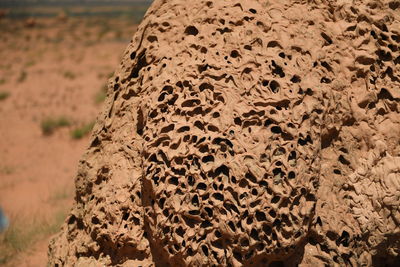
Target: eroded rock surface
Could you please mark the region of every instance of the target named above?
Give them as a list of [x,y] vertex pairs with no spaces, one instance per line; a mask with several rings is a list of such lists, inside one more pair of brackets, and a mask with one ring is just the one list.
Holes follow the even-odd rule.
[[394,265],[400,261],[400,114],[400,1],[394,1],[227,1],[156,1],[148,11],[109,86],[108,101],[95,127],[92,142],[81,162],[76,180],[76,202],[59,235],[50,243],[49,258],[51,265],[99,266],[99,264],[127,266],[295,266],[369,266]]

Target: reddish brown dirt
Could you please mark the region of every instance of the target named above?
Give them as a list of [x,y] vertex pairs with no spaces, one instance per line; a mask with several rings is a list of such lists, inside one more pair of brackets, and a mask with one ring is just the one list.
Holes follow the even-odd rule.
[[[66,214],[72,205],[74,186],[74,178],[79,159],[88,143],[88,136],[78,140],[71,138],[71,131],[81,125],[94,121],[102,103],[96,103],[96,97],[102,89],[120,60],[121,55],[136,27],[128,21],[123,20],[85,19],[70,19],[65,22],[53,19],[35,20],[35,27],[25,27],[23,21],[14,21],[3,19],[0,23],[0,93],[8,92],[9,96],[0,101],[0,205],[10,219],[10,228],[24,224],[24,230],[19,231],[28,231],[30,226],[22,223],[26,221],[54,221],[57,214]],[[10,249],[9,244],[5,244],[4,237],[0,241],[10,254],[6,261],[9,266],[45,266],[47,259],[48,233],[32,240],[32,245],[22,251]],[[40,125],[46,118],[66,117],[71,125],[55,130],[51,136],[44,136]]]

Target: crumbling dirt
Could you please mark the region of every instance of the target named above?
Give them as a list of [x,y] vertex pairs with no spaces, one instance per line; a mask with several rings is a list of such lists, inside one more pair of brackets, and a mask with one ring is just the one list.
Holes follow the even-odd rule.
[[399,112],[400,90],[400,10],[398,1],[357,1],[351,4],[344,1],[156,1],[148,11],[109,86],[107,102],[96,124],[89,148],[80,163],[76,181],[76,196],[74,206],[58,236],[50,242],[49,259],[51,265],[96,266],[100,264],[126,266],[297,266],[393,266],[399,261],[400,185],[400,117]]

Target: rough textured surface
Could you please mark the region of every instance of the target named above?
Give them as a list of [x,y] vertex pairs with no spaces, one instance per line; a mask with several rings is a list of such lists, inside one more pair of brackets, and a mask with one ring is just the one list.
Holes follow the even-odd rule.
[[49,252],[50,264],[86,266],[110,265],[207,266],[215,265],[232,266],[290,265],[315,266],[368,266],[393,265],[399,261],[400,245],[400,124],[399,106],[400,100],[400,1],[261,1],[156,1],[149,10],[126,52],[119,69],[110,83],[108,101],[97,123],[91,144],[81,163],[76,180],[76,203],[61,232],[51,243]]

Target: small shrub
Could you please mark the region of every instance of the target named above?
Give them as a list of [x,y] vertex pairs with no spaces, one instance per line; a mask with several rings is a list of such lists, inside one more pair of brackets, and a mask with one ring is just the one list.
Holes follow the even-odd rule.
[[2,166],[0,166],[0,173],[3,174],[9,175],[10,174],[14,173],[15,169],[16,168],[6,165]]
[[101,89],[95,96],[95,103],[98,104],[99,104],[105,101],[107,94],[107,85],[104,85]]
[[67,199],[72,199],[74,191],[72,187],[69,187],[63,186],[53,192],[52,193],[49,197],[48,199],[48,203],[55,205],[58,205],[59,202],[64,200]]
[[25,66],[28,67],[34,66],[36,63],[37,62],[33,60],[29,60],[31,61],[26,62]]
[[3,91],[5,92],[0,92],[0,100],[3,100],[9,97],[10,93],[8,92],[7,92]]
[[58,117],[60,118],[49,118],[42,121],[41,126],[42,131],[44,135],[50,135],[58,128],[70,126],[71,123],[70,122],[67,118],[63,117]]
[[27,72],[23,70],[24,71],[21,71],[19,76],[17,80],[18,83],[20,83],[26,80],[27,76]]
[[74,129],[71,133],[71,137],[74,139],[80,139],[85,136],[91,132],[93,127],[95,123],[94,121],[84,125],[81,127]]
[[64,73],[64,77],[68,79],[72,79],[71,80],[75,79],[76,76],[73,72],[69,71],[65,71]]

